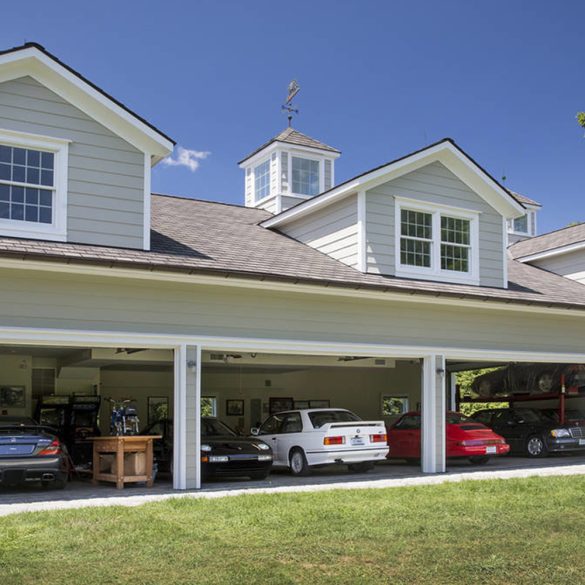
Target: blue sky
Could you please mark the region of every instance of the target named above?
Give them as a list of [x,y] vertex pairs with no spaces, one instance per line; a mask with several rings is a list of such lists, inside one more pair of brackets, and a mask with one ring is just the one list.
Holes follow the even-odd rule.
[[298,101],[301,112],[295,124],[298,129],[344,151],[335,168],[338,182],[444,137],[451,137],[497,178],[507,176],[506,185],[545,204],[540,217],[540,232],[585,219],[585,139],[575,120],[576,111],[585,109],[585,32],[585,2],[580,0],[548,1],[491,0],[487,2],[454,1],[298,0],[284,4],[266,0],[142,2],[101,0],[96,2],[30,0],[1,7],[0,46],[4,48],[35,40],[164,131],[185,148],[210,153],[194,171],[184,166],[158,166],[153,173],[153,190],[233,203],[243,202],[243,177],[236,161],[285,127],[286,120],[280,109],[289,80],[297,78],[302,88]]

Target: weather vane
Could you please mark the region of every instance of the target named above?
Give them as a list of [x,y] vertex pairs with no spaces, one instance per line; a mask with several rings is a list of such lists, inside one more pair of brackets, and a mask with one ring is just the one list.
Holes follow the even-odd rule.
[[292,102],[293,98],[297,95],[300,90],[300,86],[296,80],[292,80],[288,86],[288,93],[287,98],[285,104],[281,106],[282,111],[286,111],[288,114],[288,124],[290,128],[292,126],[292,122],[293,114],[298,114],[299,110],[294,107]]

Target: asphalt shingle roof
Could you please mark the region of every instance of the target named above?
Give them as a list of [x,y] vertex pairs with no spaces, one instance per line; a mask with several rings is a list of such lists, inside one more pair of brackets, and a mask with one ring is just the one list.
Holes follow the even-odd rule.
[[570,226],[518,242],[510,246],[509,250],[513,258],[521,258],[548,251],[574,244],[585,242],[585,223],[581,223],[573,226]]
[[271,216],[263,210],[198,200],[159,195],[152,195],[152,234],[151,251],[147,251],[77,244],[0,237],[0,257],[44,260],[73,264],[77,263],[201,274],[208,274],[321,285],[325,286],[450,297],[579,308],[585,310],[585,286],[537,268],[509,259],[509,289],[503,289],[415,280],[362,273],[279,232],[261,227],[257,224]]
[[307,147],[313,148],[335,153],[340,153],[340,151],[326,144],[308,136],[288,126],[287,128],[271,139],[263,144],[237,163],[240,164],[253,156],[275,142],[280,142]]
[[509,191],[516,200],[523,204],[526,204],[534,206],[542,207],[542,205],[534,200],[527,197],[526,196],[511,190],[509,190]]

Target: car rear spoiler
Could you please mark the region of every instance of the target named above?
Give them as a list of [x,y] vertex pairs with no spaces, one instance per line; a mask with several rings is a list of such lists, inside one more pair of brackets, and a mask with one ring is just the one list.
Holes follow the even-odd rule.
[[385,427],[384,421],[352,421],[350,422],[336,422],[328,423],[328,425],[323,425],[324,428],[327,428],[327,430],[334,428],[369,427],[374,427],[378,426]]

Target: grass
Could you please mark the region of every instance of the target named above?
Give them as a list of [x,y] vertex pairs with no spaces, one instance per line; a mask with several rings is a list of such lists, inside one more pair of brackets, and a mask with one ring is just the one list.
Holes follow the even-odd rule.
[[516,584],[585,583],[585,556],[582,549],[585,532],[585,477],[479,481],[410,488],[321,492],[309,494],[250,495],[211,500],[176,499],[134,508],[112,507],[24,514],[0,518],[0,581],[2,585],[54,584],[115,585],[344,584]]

